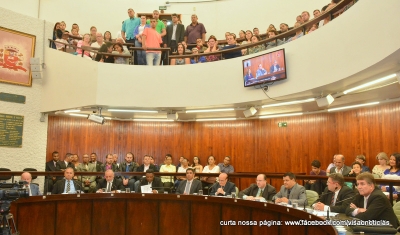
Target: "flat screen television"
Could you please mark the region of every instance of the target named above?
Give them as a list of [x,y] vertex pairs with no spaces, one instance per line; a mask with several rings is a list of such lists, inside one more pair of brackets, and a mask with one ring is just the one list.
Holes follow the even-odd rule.
[[282,80],[287,78],[285,58],[285,52],[283,48],[279,50],[275,51],[247,59],[242,61],[243,65],[243,69],[244,87],[248,87]]

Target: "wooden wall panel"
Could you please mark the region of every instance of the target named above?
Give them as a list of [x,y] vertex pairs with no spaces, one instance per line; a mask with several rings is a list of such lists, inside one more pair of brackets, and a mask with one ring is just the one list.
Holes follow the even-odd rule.
[[[199,156],[204,166],[209,155],[214,155],[219,163],[227,155],[231,156],[236,172],[284,172],[288,171],[308,173],[311,169],[310,162],[315,159],[321,160],[323,168],[332,162],[332,158],[335,153],[342,153],[346,158],[346,164],[350,165],[357,154],[364,154],[367,158],[367,164],[372,168],[377,162],[375,158],[378,152],[383,151],[389,154],[399,151],[400,140],[398,136],[400,131],[400,102],[342,112],[324,113],[283,118],[259,120],[246,120],[219,122],[183,122],[163,123],[110,121],[103,125],[90,122],[83,118],[74,118],[55,116],[49,116],[48,131],[47,160],[51,159],[51,151],[58,150],[63,157],[66,152],[78,153],[81,158],[84,153],[96,152],[102,162],[107,153],[117,153],[121,162],[127,152],[132,151],[135,155],[135,160],[141,163],[143,155],[148,154],[155,156],[157,164],[163,163],[165,154],[169,153],[173,155],[173,163],[177,164],[180,156],[184,156],[192,160],[193,156]],[[278,122],[287,121],[288,127],[279,129]]]

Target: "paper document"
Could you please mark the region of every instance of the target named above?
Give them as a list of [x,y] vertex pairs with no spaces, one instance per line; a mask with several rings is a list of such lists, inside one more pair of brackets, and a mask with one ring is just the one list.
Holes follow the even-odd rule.
[[152,193],[151,185],[148,184],[148,185],[141,186],[141,192],[144,193]]
[[[327,212],[325,211],[316,211],[314,210],[313,214],[317,216],[322,216],[327,217]],[[329,216],[335,216],[339,214],[340,213],[331,212],[330,211]]]

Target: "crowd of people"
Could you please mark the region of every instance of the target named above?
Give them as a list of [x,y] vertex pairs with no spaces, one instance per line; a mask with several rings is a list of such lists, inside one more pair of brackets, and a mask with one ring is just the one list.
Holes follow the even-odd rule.
[[[303,30],[301,26],[309,22],[311,18],[309,11],[304,11],[296,17],[296,21],[293,28],[299,28],[293,34],[286,37],[236,51],[222,52],[242,45],[257,43],[262,40],[273,38],[290,30],[288,23],[281,23],[278,30],[273,24],[269,25],[264,36],[256,26],[253,30],[240,30],[238,36],[231,32],[226,32],[224,45],[218,45],[219,40],[213,35],[209,36],[206,43],[206,36],[207,32],[204,24],[200,23],[196,14],[191,15],[191,23],[185,28],[177,14],[172,14],[170,25],[165,19],[161,20],[159,10],[154,10],[151,19],[147,19],[144,15],[137,17],[134,11],[131,7],[128,11],[129,18],[122,23],[122,28],[114,40],[110,31],[103,33],[98,32],[96,27],[92,26],[89,33],[80,34],[78,24],[73,23],[70,31],[66,30],[66,23],[62,21],[56,23],[54,27],[52,48],[65,51],[70,47],[70,52],[99,62],[124,64],[147,65],[151,66],[165,64],[176,65],[195,64],[233,58],[258,52],[293,41],[316,30],[331,21],[331,16]],[[313,12],[314,19],[338,4],[341,0],[333,0],[320,10],[316,8]],[[166,51],[161,48],[169,48],[170,55],[181,55],[190,54],[197,55],[190,58],[173,58],[169,64]],[[93,49],[105,53],[112,53],[116,55],[97,56]],[[202,53],[219,52],[223,54],[213,55],[201,55]],[[134,46],[132,53],[128,50]],[[123,45],[128,42],[128,47]],[[119,58],[118,55],[125,55]],[[344,11],[350,6],[346,6]],[[131,55],[130,59],[127,55]]]
[[[351,166],[345,165],[345,157],[341,154],[335,154],[332,162],[325,171],[321,169],[321,164],[319,160],[312,161],[310,175],[321,176],[328,176],[328,179],[304,180],[304,186],[297,183],[295,174],[288,172],[283,175],[283,183],[278,192],[272,185],[268,184],[266,174],[258,174],[255,183],[240,191],[234,183],[229,180],[229,174],[236,172],[229,156],[225,156],[223,162],[217,163],[214,156],[208,156],[206,165],[202,165],[200,157],[194,156],[191,162],[186,157],[180,157],[179,162],[176,166],[172,163],[172,155],[167,153],[162,164],[156,164],[153,157],[149,155],[144,155],[141,166],[135,161],[133,153],[128,151],[123,162],[118,162],[118,154],[107,154],[104,163],[98,161],[96,153],[84,154],[81,163],[77,154],[67,153],[62,161],[56,151],[52,153],[52,160],[46,163],[46,171],[64,171],[64,177],[58,176],[45,176],[44,194],[76,193],[78,191],[89,193],[118,192],[122,191],[133,192],[161,193],[166,192],[179,194],[201,194],[207,191],[209,195],[222,196],[234,196],[245,200],[268,201],[283,205],[295,205],[301,207],[309,206],[315,210],[342,213],[364,220],[388,220],[396,229],[399,225],[389,200],[389,191],[393,191],[393,199],[398,200],[399,187],[393,187],[382,185],[376,186],[375,178],[400,180],[400,153],[392,153],[388,159],[387,153],[381,152],[376,157],[379,163],[373,167],[372,172],[366,164],[365,155],[357,155]],[[28,183],[29,195],[41,195],[38,185],[31,184],[32,176],[27,171],[21,175],[21,179]],[[313,190],[319,195],[318,199],[310,203],[308,200],[306,190]],[[104,176],[79,175],[79,172],[103,172]],[[185,175],[174,176],[166,175],[156,176],[154,172],[165,173],[184,173]],[[209,176],[196,177],[197,173],[210,173],[219,174],[219,177]],[[344,176],[355,177],[355,185],[345,182]],[[146,175],[124,175],[123,172],[140,172]],[[115,172],[119,172],[118,176],[115,176]]]

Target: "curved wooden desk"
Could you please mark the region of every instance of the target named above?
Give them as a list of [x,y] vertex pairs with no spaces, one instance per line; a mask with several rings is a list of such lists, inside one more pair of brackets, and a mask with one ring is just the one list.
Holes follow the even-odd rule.
[[[302,211],[269,203],[248,201],[238,199],[188,195],[162,194],[122,194],[83,194],[78,197],[74,195],[62,195],[38,196],[20,199],[12,203],[12,209],[20,234],[40,235],[63,234],[97,235],[102,234],[139,234],[150,235],[155,234],[166,235],[170,234],[177,235],[190,235],[204,234],[215,235],[222,234],[237,235],[258,234],[262,235],[269,234],[299,234],[303,235],[315,234],[337,235],[336,230],[331,226],[290,226],[284,225],[260,226],[260,221],[317,220],[323,219]],[[258,225],[238,225],[240,221],[256,221]],[[220,225],[220,223],[233,223],[237,225]]]

